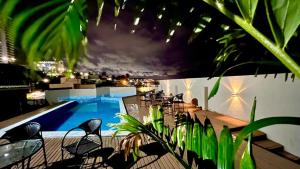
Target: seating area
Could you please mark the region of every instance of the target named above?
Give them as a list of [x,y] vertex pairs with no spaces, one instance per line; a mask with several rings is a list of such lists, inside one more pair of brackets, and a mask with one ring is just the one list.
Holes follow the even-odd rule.
[[[0,168],[14,167],[29,168],[108,168],[137,168],[141,167],[162,168],[181,168],[180,164],[169,154],[163,151],[153,151],[152,148],[157,148],[158,144],[150,143],[141,147],[143,153],[140,160],[134,161],[132,158],[125,160],[123,152],[119,149],[118,145],[123,136],[118,136],[114,138],[105,136],[101,136],[101,125],[102,121],[99,119],[91,119],[68,131],[63,138],[43,138],[40,125],[34,122],[28,123],[8,131],[3,135],[0,141],[0,155],[1,161],[6,160],[6,164],[1,162]],[[32,153],[26,155],[22,152],[17,151],[18,146],[16,147],[12,146],[9,150],[4,152],[4,148],[10,145],[18,145],[23,144],[26,142],[23,148]],[[81,137],[68,137],[68,135],[78,129],[83,130],[86,134]],[[7,156],[15,156],[12,158],[7,158]],[[44,160],[40,158],[44,156]]]
[[143,106],[148,107],[151,105],[159,105],[163,108],[165,112],[170,114],[175,115],[175,112],[178,111],[184,112],[185,111],[185,107],[183,99],[183,93],[180,93],[173,96],[172,94],[170,95],[166,95],[163,90],[158,91],[153,90],[139,94],[140,100],[140,105]]

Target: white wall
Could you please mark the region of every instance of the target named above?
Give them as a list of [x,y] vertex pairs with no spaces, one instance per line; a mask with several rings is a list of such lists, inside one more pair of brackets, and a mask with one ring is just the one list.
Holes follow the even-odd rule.
[[[251,76],[232,76],[223,78],[219,91],[215,97],[209,100],[209,109],[216,112],[244,120],[248,121],[254,96],[258,97],[257,98],[256,120],[266,117],[281,116],[295,116],[300,117],[300,79],[295,79],[294,83],[290,77],[285,83],[285,74],[278,74],[274,80],[274,75],[269,74],[266,79],[263,75],[257,77]],[[197,98],[200,106],[204,106],[204,87],[208,85],[209,92],[217,79],[217,77],[207,81],[207,78],[196,78],[194,79],[184,79],[164,80],[160,81],[161,87],[167,94],[169,93],[176,94],[176,88],[178,89],[178,93],[184,93],[184,98],[186,102],[190,102],[192,98]],[[282,125],[276,125],[269,127],[263,128],[262,131],[266,132],[269,138],[284,145],[286,150],[300,157],[300,126]]]

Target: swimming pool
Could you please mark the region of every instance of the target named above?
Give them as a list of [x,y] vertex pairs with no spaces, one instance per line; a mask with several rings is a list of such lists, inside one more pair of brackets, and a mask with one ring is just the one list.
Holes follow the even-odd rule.
[[99,96],[95,97],[83,96],[75,96],[77,97],[60,98],[59,97],[60,101],[76,101],[61,108],[48,113],[33,120],[31,120],[41,124],[43,131],[67,131],[74,127],[78,126],[78,125],[87,120],[94,118],[98,118],[102,119],[102,123],[101,130],[109,130],[108,123],[118,123],[120,119],[115,118],[115,114],[120,112],[120,107],[119,103],[122,97],[111,97]]

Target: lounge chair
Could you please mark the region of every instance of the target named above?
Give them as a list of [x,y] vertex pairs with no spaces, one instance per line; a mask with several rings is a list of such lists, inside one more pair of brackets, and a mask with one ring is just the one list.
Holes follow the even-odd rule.
[[[63,161],[64,155],[64,151],[66,151],[76,157],[81,157],[86,156],[91,152],[98,148],[102,148],[103,142],[102,143],[101,132],[101,128],[102,120],[98,119],[91,119],[87,121],[74,128],[73,128],[67,132],[63,138],[61,145],[62,159]],[[85,134],[84,136],[80,138],[80,140],[70,144],[66,145],[65,144],[65,140],[66,136],[76,129],[84,130]],[[97,141],[95,137],[99,139]]]

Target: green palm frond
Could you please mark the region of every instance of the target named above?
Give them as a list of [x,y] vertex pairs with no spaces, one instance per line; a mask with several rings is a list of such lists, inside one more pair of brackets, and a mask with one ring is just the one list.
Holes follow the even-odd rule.
[[87,44],[86,34],[87,28],[87,2],[84,0],[53,0],[31,6],[29,9],[18,11],[14,11],[13,20],[9,30],[14,37],[15,41],[19,41],[22,49],[23,49],[27,56],[28,63],[31,65],[36,61],[43,59],[47,59],[54,58],[61,59],[65,58],[71,70],[74,67],[78,58],[82,55],[86,44]]

